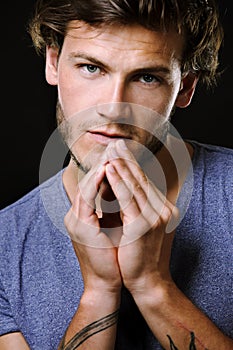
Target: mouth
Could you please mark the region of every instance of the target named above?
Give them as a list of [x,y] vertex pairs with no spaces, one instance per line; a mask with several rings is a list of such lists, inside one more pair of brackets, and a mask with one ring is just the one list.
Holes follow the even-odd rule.
[[125,134],[114,132],[110,132],[100,131],[90,130],[92,131],[87,131],[89,138],[98,143],[103,145],[107,145],[111,142],[115,140],[122,139],[130,139],[132,138]]

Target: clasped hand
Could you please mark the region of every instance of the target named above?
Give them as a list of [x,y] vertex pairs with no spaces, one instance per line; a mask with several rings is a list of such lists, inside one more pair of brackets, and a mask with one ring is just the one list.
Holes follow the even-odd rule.
[[[85,289],[91,289],[114,292],[120,290],[123,283],[132,294],[143,293],[150,288],[158,287],[170,281],[169,263],[174,232],[167,234],[166,229],[171,219],[178,216],[177,208],[168,201],[165,195],[161,193],[145,174],[122,139],[106,147],[103,163],[92,168],[78,184],[77,193],[70,209],[65,218],[65,224],[71,238],[83,275]],[[96,200],[100,192],[101,186],[110,188],[119,206],[119,213],[104,212],[101,218],[97,215],[96,206]]]

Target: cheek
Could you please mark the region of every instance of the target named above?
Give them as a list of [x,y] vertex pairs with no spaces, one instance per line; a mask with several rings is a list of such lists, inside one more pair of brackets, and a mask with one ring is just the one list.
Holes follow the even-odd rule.
[[65,116],[70,117],[77,113],[87,109],[93,106],[97,103],[97,94],[98,88],[93,92],[90,87],[90,83],[81,81],[81,79],[74,79],[72,75],[64,75],[59,77],[58,90],[58,98]]
[[176,89],[172,88],[164,92],[164,94],[159,95],[162,96],[154,99],[158,102],[157,103],[155,102],[155,108],[152,107],[153,110],[159,114],[162,119],[160,119],[166,121],[169,119],[175,104],[177,93]]
[[150,120],[145,120],[146,125],[149,131],[150,129],[150,124],[152,118],[156,123],[156,124],[160,124],[162,121],[166,121],[169,117],[172,109],[172,105],[169,100],[168,98],[164,99],[160,97],[152,97],[152,98],[146,101],[145,100],[141,101],[138,103],[146,108],[154,111],[149,119]]
[[131,90],[131,93],[133,97],[132,102],[133,102],[144,107],[145,109],[149,109],[154,111],[155,112],[155,116],[158,115],[162,116],[162,117],[167,119],[168,118],[173,105],[173,99],[172,97],[173,93],[170,88],[169,90],[166,86],[166,88],[161,88],[155,89],[152,91],[147,90],[142,92],[142,91],[137,89]]
[[72,103],[70,102],[74,101],[74,90],[73,86],[72,77],[62,68],[61,67],[60,72],[58,79],[58,97],[62,110],[66,117],[70,117],[72,110]]

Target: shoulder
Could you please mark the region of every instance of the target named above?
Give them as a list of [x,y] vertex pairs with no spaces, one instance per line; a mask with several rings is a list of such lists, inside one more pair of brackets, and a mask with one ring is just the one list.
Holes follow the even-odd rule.
[[[190,206],[192,213],[198,213],[198,220],[205,215],[211,216],[211,220],[217,224],[221,218],[230,217],[232,222],[233,192],[232,193],[233,184],[233,150],[225,147],[200,143],[193,141],[187,141],[194,146],[194,152],[192,160],[192,167],[189,175],[186,179],[179,197],[179,205],[187,209],[187,206]],[[216,211],[219,215],[217,222],[216,218]]]
[[57,187],[61,181],[61,175],[58,173],[42,184],[34,189],[14,203],[0,210],[0,238],[1,236],[0,252],[12,251],[22,244],[31,233],[36,232],[38,234],[47,228],[52,228],[51,221],[45,208],[43,195],[45,197],[44,193],[47,191],[58,193]]
[[3,240],[7,234],[14,235],[16,226],[22,230],[27,227],[30,221],[35,221],[40,213],[41,202],[40,197],[40,191],[38,186],[36,188],[12,204],[1,210],[0,211],[0,227],[1,239]]
[[[4,208],[0,210],[0,223],[3,224],[5,220],[9,223],[13,221],[24,226],[27,220],[35,220],[36,217],[40,215],[41,211],[40,210],[43,205],[43,198],[42,194],[45,190],[55,186],[58,181],[59,181],[59,177],[60,173],[59,173],[47,180],[42,184],[38,186],[28,193],[15,202]],[[0,224],[1,229],[4,227]]]
[[230,176],[232,179],[233,165],[233,149],[221,146],[207,144],[190,141],[194,148],[194,152],[193,163],[194,171],[203,171],[207,174],[215,174],[217,178],[222,177],[226,177]]
[[224,161],[226,159],[231,161],[232,163],[233,161],[233,149],[222,146],[215,145],[202,143],[195,141],[189,141],[193,146],[196,153],[197,153],[200,155],[207,155],[210,159],[212,158],[222,160]]
[[225,147],[205,144],[194,142],[193,173],[194,182],[193,191],[193,196],[194,194],[196,203],[199,203],[202,208],[212,210],[212,215],[216,222],[216,212],[221,213],[223,220],[226,216],[230,217],[232,212],[233,202],[233,194],[232,190],[233,186],[233,150]]

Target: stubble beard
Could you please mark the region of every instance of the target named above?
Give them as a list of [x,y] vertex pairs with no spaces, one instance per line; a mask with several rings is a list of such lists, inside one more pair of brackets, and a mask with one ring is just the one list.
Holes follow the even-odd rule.
[[[161,150],[165,143],[170,129],[170,120],[165,120],[156,130],[153,134],[147,131],[148,135],[147,141],[143,145],[144,151],[140,152],[140,156],[135,155],[136,158],[139,164],[143,167],[143,164],[155,155]],[[77,153],[77,151],[73,151],[72,147],[70,147],[70,142],[72,131],[72,129],[69,123],[65,122],[66,118],[65,117],[59,101],[57,101],[56,116],[57,123],[63,142],[68,146],[69,152],[70,157],[79,170],[85,174],[87,174],[92,166],[92,161],[81,160],[81,157]],[[121,123],[117,123],[119,130],[126,131],[130,135],[134,136],[138,129],[142,129],[142,128],[128,124]],[[95,126],[89,124],[89,128]],[[80,137],[82,134],[80,132]]]

